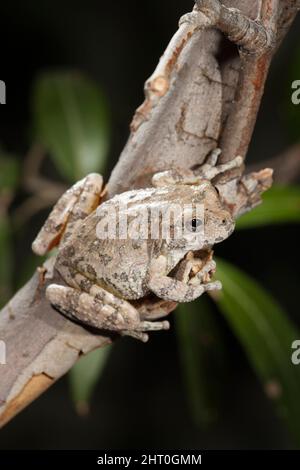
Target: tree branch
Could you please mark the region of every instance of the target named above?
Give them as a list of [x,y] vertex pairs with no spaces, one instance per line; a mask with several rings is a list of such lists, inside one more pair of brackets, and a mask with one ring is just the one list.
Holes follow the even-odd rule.
[[298,143],[290,147],[286,150],[278,155],[274,157],[259,163],[260,164],[254,164],[248,167],[249,171],[259,171],[260,168],[269,167],[274,169],[274,182],[283,185],[293,183],[300,179],[300,144]]
[[[206,157],[217,145],[223,149],[222,160],[227,161],[239,154],[245,156],[251,137],[273,52],[268,51],[263,56],[239,56],[236,47],[223,40],[220,32],[215,29],[193,31],[185,22],[175,35],[158,68],[146,85],[146,101],[138,110],[132,124],[132,131],[127,144],[111,176],[108,186],[108,198],[129,188],[149,185],[152,173],[172,167],[190,168],[201,165]],[[42,271],[35,273],[32,279],[17,293],[0,313],[0,338],[5,341],[7,348],[7,365],[0,365],[0,425],[3,425],[69,370],[81,354],[109,343],[112,338],[96,334],[68,320],[50,306],[44,295],[46,285],[56,280],[50,266],[45,279]],[[278,44],[287,32],[299,5],[289,0],[264,0],[260,17],[265,25],[278,32]],[[252,19],[256,18],[260,1],[224,0],[224,6],[237,7]],[[164,305],[160,304],[166,313],[174,308],[174,304]],[[153,302],[152,308],[157,309],[157,303]],[[152,298],[145,301],[151,306]],[[144,303],[138,307],[143,311]]]

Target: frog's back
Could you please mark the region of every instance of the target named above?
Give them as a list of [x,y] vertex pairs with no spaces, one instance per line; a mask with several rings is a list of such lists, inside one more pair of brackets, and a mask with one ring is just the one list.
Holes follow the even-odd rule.
[[130,238],[124,239],[99,238],[99,230],[96,229],[101,219],[101,212],[95,211],[77,228],[66,244],[60,251],[58,258],[58,265],[64,268],[59,270],[67,282],[70,280],[66,278],[66,268],[68,272],[67,276],[75,276],[78,272],[94,282],[121,297],[128,299],[137,299],[143,297],[148,293],[147,285],[147,276],[150,262],[154,251],[156,251],[158,242],[146,239],[135,240]]

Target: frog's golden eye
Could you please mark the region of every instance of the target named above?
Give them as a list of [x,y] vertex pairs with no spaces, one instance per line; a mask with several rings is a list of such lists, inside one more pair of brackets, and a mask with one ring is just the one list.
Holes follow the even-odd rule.
[[202,220],[197,218],[193,218],[187,222],[186,227],[189,231],[193,232],[197,232],[202,225],[203,224]]

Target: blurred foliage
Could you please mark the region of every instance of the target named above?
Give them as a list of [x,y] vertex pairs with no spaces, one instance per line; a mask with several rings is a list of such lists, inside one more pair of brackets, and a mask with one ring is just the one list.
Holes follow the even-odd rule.
[[45,73],[36,80],[33,92],[33,114],[36,137],[45,147],[49,152],[62,176],[70,182],[77,181],[91,172],[103,172],[110,139],[110,130],[107,105],[104,95],[93,82],[77,73]]
[[293,365],[291,359],[291,345],[296,338],[300,338],[300,332],[291,322],[286,314],[273,299],[260,285],[239,269],[225,261],[217,259],[218,277],[223,285],[222,291],[216,295],[217,303],[220,309],[245,350],[250,362],[261,379],[268,397],[272,399],[277,406],[280,416],[285,420],[300,447],[300,406],[299,401],[300,379],[300,369]]
[[13,192],[16,188],[19,181],[20,171],[19,164],[16,157],[12,155],[5,153],[0,147],[0,194],[3,195],[4,193]]
[[300,186],[275,186],[275,185],[263,195],[263,203],[251,211],[245,214],[237,220],[236,228],[241,229],[256,228],[260,226],[264,226],[278,224],[282,224],[296,222],[300,222]]
[[70,372],[69,376],[70,380],[71,395],[77,411],[81,415],[86,415],[89,411],[89,404],[92,394],[106,363],[111,347],[112,346],[107,346],[93,351],[87,355],[82,357],[75,365]]
[[191,413],[196,425],[200,427],[204,427],[216,421],[218,417],[221,398],[220,396],[221,386],[224,382],[227,360],[226,347],[221,326],[209,301],[208,297],[203,296],[190,304],[182,304],[177,307],[176,312],[176,325],[178,340],[178,345],[188,396]]

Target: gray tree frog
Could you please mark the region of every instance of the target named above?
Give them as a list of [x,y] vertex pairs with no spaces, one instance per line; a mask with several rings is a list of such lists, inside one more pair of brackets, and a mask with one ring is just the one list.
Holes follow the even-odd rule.
[[[148,331],[169,329],[169,321],[151,321],[150,317],[141,319],[138,311],[130,302],[153,293],[158,297],[167,301],[188,302],[198,298],[204,291],[221,289],[221,283],[217,281],[211,282],[211,275],[215,270],[215,262],[209,259],[193,277],[188,276],[195,264],[199,263],[199,259],[190,257],[184,268],[183,280],[178,280],[172,273],[189,253],[207,249],[227,238],[234,231],[234,221],[231,214],[224,206],[212,179],[218,175],[241,166],[243,162],[240,156],[228,163],[217,165],[219,150],[215,150],[198,172],[171,170],[155,174],[152,180],[153,187],[128,191],[100,204],[103,192],[103,180],[100,174],[91,174],[77,183],[64,194],[56,204],[32,245],[33,251],[39,255],[44,255],[53,247],[59,244],[55,267],[66,285],[51,284],[47,287],[46,296],[54,307],[67,316],[80,322],[97,328],[126,334],[146,341]],[[131,220],[138,209],[167,209],[175,203],[189,206],[198,203],[204,207],[204,220],[196,219],[192,212],[188,214],[190,227],[179,238],[159,236],[155,238],[112,238],[102,239],[97,236],[97,228],[100,222],[110,222],[113,215],[125,211],[127,219]],[[201,235],[197,233],[198,224],[202,226]],[[174,231],[175,224],[173,219],[170,232]]]

